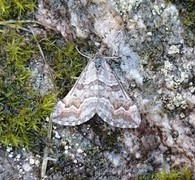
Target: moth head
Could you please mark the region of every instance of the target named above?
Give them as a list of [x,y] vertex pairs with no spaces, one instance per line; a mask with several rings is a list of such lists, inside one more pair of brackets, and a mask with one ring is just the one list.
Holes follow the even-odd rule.
[[102,67],[102,58],[95,58],[95,60],[94,61],[96,70],[99,71]]

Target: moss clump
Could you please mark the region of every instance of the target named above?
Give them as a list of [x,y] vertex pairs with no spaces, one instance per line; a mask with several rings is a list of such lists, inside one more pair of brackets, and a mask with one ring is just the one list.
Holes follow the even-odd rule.
[[30,59],[38,52],[38,48],[31,42],[32,37],[24,32],[20,32],[18,27],[22,27],[17,23],[10,24],[5,20],[17,20],[27,13],[32,11],[35,7],[35,1],[19,0],[10,0],[6,1],[0,0],[0,56],[0,125],[0,146],[27,147],[31,146],[36,137],[45,133],[45,128],[42,127],[46,117],[51,113],[56,97],[54,94],[49,94],[42,96],[32,87],[31,74],[28,68]]
[[166,171],[159,172],[154,175],[154,180],[191,180],[192,178],[192,174],[190,170],[188,169],[183,169],[181,170],[173,170],[169,173],[165,172]]
[[20,19],[21,16],[26,14],[27,13],[32,12],[35,8],[36,7],[35,0],[0,0],[0,21],[4,20],[15,19]]
[[46,59],[48,60],[48,64],[54,69],[53,73],[55,82],[59,87],[59,93],[51,93],[42,97],[39,92],[33,88],[32,83],[31,73],[28,68],[30,59],[37,54],[40,54],[37,47],[33,41],[32,42],[33,37],[28,35],[28,38],[25,33],[13,28],[14,27],[4,26],[0,35],[0,93],[0,145],[18,147],[23,146],[27,147],[31,146],[37,135],[38,136],[42,136],[47,130],[42,126],[47,116],[49,116],[56,101],[56,95],[59,94],[61,98],[66,94],[76,79],[74,77],[79,75],[84,64],[81,56],[80,58],[73,44],[65,45],[53,40],[57,37],[51,36],[46,39],[39,39],[42,48],[46,55]]
[[1,53],[0,62],[0,138],[0,144],[4,146],[10,145],[15,147],[24,146],[29,146],[35,136],[30,135],[33,134],[41,135],[45,131],[42,126],[44,120],[51,112],[55,99],[55,95],[52,94],[44,96],[43,97],[32,87],[31,74],[27,67],[28,61],[32,58],[33,54],[37,52],[35,48],[27,42],[25,38],[15,31],[15,30],[7,28],[0,35],[0,55]]
[[137,180],[192,180],[192,173],[189,169],[185,168],[184,169],[178,170],[173,170],[169,173],[168,173],[165,171],[161,171],[151,175],[138,177]]
[[[0,146],[25,147],[30,147],[37,139],[36,137],[42,136],[46,131],[43,125],[47,116],[49,116],[56,101],[56,95],[59,94],[62,96],[69,90],[75,80],[72,77],[78,76],[84,63],[78,57],[78,53],[75,49],[74,45],[72,44],[65,46],[64,43],[51,34],[48,38],[36,37],[43,50],[46,55],[47,62],[43,62],[43,65],[47,64],[54,69],[53,73],[56,84],[60,86],[59,91],[60,93],[55,92],[41,96],[39,92],[33,88],[33,84],[30,70],[29,69],[30,60],[35,56],[40,56],[40,53],[36,44],[33,40],[32,34],[29,34],[28,30],[24,29],[21,23],[31,22],[31,20],[24,21],[23,18],[32,13],[36,6],[35,0],[7,0],[9,1],[0,0],[0,80]],[[63,88],[65,84],[67,88]],[[67,86],[68,83],[71,86]]]
[[53,68],[53,73],[55,82],[59,87],[59,93],[51,93],[42,97],[39,92],[33,88],[32,83],[31,73],[28,68],[30,59],[38,53],[39,54],[38,48],[27,37],[14,29],[9,27],[4,27],[3,33],[0,33],[0,91],[0,145],[6,146],[10,145],[14,147],[18,147],[22,146],[29,147],[35,139],[37,134],[38,137],[42,135],[46,132],[43,124],[47,116],[49,116],[56,101],[56,94],[60,94],[62,98],[68,91],[76,79],[74,77],[79,75],[84,64],[81,57],[80,57],[73,44],[65,45],[52,40],[57,37],[51,36],[47,39],[43,39],[39,40],[48,61],[49,66]]

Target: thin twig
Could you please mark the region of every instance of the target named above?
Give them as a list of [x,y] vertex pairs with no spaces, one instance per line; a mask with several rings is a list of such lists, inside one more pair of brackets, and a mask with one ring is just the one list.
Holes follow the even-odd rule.
[[[97,54],[92,58],[84,54],[79,50],[77,46],[76,45],[76,50],[77,50],[79,54],[87,58],[88,59],[94,59],[97,55],[99,53],[95,53]],[[116,59],[121,57],[108,57],[104,56],[106,57],[103,56],[104,59]]]
[[[43,158],[41,170],[41,177],[43,180],[46,175],[46,173],[48,161],[49,160],[55,161],[55,159],[48,157],[49,153],[49,149],[47,145],[46,145],[44,149],[44,153]],[[48,64],[47,63],[47,62],[41,47],[38,41],[32,28],[30,26],[30,29],[36,42],[38,47],[43,60],[44,65]],[[49,123],[48,127],[47,138],[48,142],[51,142],[52,128],[52,122],[50,118],[49,119]],[[52,72],[51,74],[50,69],[48,69],[49,75],[52,82],[54,86],[54,88],[55,92],[57,88],[56,88],[53,77],[52,76]]]
[[90,59],[92,58],[84,54],[79,50],[77,46],[76,45],[76,49],[80,55],[83,55],[81,56],[88,58],[86,59]]
[[[49,156],[49,149],[47,145],[46,145],[44,149],[44,153],[43,158],[41,170],[41,177],[43,180],[46,175],[46,172],[48,160],[50,160],[52,159],[49,159],[48,154]],[[48,142],[51,142],[52,128],[52,122],[50,118],[49,119],[49,123],[48,127],[47,138]]]
[[39,22],[34,20],[10,20],[8,21],[0,21],[0,25],[7,25],[11,24],[24,23],[35,23],[43,26],[44,25]]

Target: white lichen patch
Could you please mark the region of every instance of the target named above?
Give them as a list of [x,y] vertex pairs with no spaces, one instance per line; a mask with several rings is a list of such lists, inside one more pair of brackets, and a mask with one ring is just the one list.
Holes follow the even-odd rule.
[[113,167],[117,167],[120,166],[122,159],[121,161],[121,156],[116,154],[111,153],[107,154],[106,152],[107,156],[106,154],[108,160],[115,166]]
[[169,47],[168,54],[172,55],[170,54],[175,54],[180,52],[179,48],[175,45],[172,45]]
[[184,100],[181,94],[176,94],[176,95],[173,99],[172,101],[176,108],[181,107],[184,109],[187,107],[186,101]]
[[168,76],[168,73],[173,70],[173,64],[168,61],[165,61],[164,64],[164,66],[161,70],[165,76]]
[[116,1],[114,0],[110,0],[116,11],[122,15],[123,12],[127,12],[131,11],[133,6],[138,5],[144,0],[129,0],[131,1],[121,0]]

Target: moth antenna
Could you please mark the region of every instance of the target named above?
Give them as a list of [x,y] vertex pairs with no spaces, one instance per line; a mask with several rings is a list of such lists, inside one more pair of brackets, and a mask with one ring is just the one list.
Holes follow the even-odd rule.
[[76,49],[80,55],[83,55],[81,56],[88,58],[86,59],[90,59],[92,58],[84,54],[79,50],[77,46],[76,45]]

